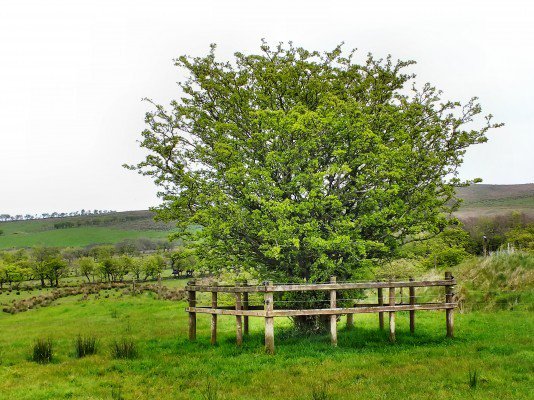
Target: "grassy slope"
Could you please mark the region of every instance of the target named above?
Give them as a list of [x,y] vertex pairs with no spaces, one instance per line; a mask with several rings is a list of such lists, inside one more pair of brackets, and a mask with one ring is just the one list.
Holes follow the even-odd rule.
[[[5,232],[0,238],[0,248],[29,247],[36,245],[57,246],[83,246],[98,243],[115,243],[124,239],[145,237],[150,238],[166,238],[172,226],[154,223],[152,213],[145,211],[135,211],[133,212],[116,213],[98,216],[73,217],[27,221],[6,222],[0,223],[0,229]],[[103,224],[96,226],[85,226],[63,229],[54,229],[54,224],[61,222],[83,222],[100,218]],[[118,217],[117,221],[106,222],[109,217]],[[127,217],[136,219],[128,220],[123,220]]]
[[148,238],[166,238],[169,232],[159,231],[143,231],[127,230],[105,227],[80,227],[48,231],[25,233],[21,233],[14,235],[10,235],[0,236],[0,248],[29,247],[39,245],[65,247],[66,246],[79,247],[99,243],[116,243],[124,239],[131,239],[143,237]]
[[492,185],[478,184],[473,186],[458,189],[458,195],[463,201],[461,208],[457,215],[461,217],[474,217],[483,215],[488,216],[506,213],[515,210],[521,211],[527,214],[534,215],[534,184],[504,185]]

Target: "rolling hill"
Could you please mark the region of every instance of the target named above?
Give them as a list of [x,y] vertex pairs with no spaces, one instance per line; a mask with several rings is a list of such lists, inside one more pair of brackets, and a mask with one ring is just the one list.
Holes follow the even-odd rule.
[[112,213],[94,216],[82,216],[21,221],[5,222],[0,222],[0,230],[4,231],[0,238],[0,249],[27,247],[38,245],[63,247],[64,246],[80,247],[92,244],[112,244],[127,239],[147,238],[152,239],[165,239],[173,228],[173,224],[167,224],[153,221],[153,212],[147,211],[129,211]]
[[[153,212],[144,210],[112,213],[94,216],[83,216],[23,221],[5,222],[0,222],[0,230],[4,231],[0,238],[0,249],[27,247],[38,245],[55,246],[71,246],[75,247],[93,244],[111,244],[119,242],[125,239],[148,238],[153,239],[165,239],[173,228],[173,224],[167,224],[153,221]],[[534,217],[534,184],[500,185],[477,184],[469,187],[458,189],[458,196],[464,200],[461,209],[455,214],[460,218],[497,215],[516,210]]]
[[463,188],[457,189],[457,194],[463,201],[460,210],[455,214],[460,218],[483,216],[490,216],[504,214],[513,211],[519,211],[534,217],[534,183],[527,184],[501,185],[478,184]]

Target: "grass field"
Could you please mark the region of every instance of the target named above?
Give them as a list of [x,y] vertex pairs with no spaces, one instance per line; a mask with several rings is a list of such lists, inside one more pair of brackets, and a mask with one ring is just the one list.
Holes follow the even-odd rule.
[[[153,214],[147,211],[134,211],[132,212],[115,213],[96,216],[72,217],[37,220],[6,222],[0,223],[0,230],[4,231],[0,238],[0,249],[30,247],[38,245],[64,247],[80,247],[92,244],[112,244],[127,239],[145,238],[156,239],[163,239],[168,237],[173,225],[153,222]],[[55,229],[54,224],[68,222],[81,225],[71,228]],[[91,226],[90,222],[98,222],[98,226]]]
[[[234,345],[235,320],[231,317],[219,317],[220,344],[214,348],[209,345],[209,316],[198,316],[198,341],[190,344],[187,339],[187,315],[184,311],[185,303],[156,300],[152,293],[131,297],[115,292],[108,298],[93,299],[64,298],[55,305],[14,315],[0,314],[0,398],[13,399],[203,399],[208,385],[217,389],[219,399],[311,399],[315,398],[330,399],[530,399],[534,385],[533,374],[534,362],[533,315],[525,312],[468,313],[456,315],[456,339],[445,339],[445,322],[443,312],[418,312],[416,335],[409,335],[407,315],[398,313],[398,344],[388,344],[386,332],[378,331],[376,315],[356,316],[356,329],[347,332],[340,321],[339,348],[331,348],[327,335],[305,338],[293,336],[287,320],[277,319],[275,329],[277,352],[273,357],[263,353],[263,328],[260,320],[251,318],[251,334],[240,349]],[[53,339],[56,355],[52,365],[39,365],[28,360],[33,341],[41,337]],[[111,359],[109,348],[111,342],[122,337],[134,338],[139,348],[139,358],[128,361]],[[99,339],[100,353],[83,359],[73,358],[73,342],[77,334],[95,335]],[[476,371],[478,375],[477,387],[469,387],[469,374]],[[323,388],[328,397],[318,397]]]
[[19,232],[15,234],[6,233],[0,237],[0,249],[27,247],[37,246],[36,245],[64,247],[82,247],[91,244],[113,244],[125,239],[146,238],[157,239],[163,239],[168,237],[169,232],[164,231],[148,230],[144,231],[138,230],[126,230],[107,227],[80,227],[78,228],[73,228],[34,232]]

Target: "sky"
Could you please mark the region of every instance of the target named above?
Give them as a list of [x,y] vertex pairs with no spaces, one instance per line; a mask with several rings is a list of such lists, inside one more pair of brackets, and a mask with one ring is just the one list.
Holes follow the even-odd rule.
[[235,51],[258,52],[262,37],[271,43],[292,40],[295,44],[309,49],[330,50],[343,41],[347,49],[356,48],[362,57],[369,51],[376,55],[418,61],[412,69],[420,83],[430,82],[443,90],[445,98],[464,101],[478,95],[484,111],[507,125],[489,133],[489,142],[468,150],[459,176],[464,179],[481,178],[488,184],[534,183],[534,108],[531,100],[534,90],[534,6],[532,2],[515,0],[499,1],[385,1],[243,0],[148,1],[80,0],[2,0],[0,10],[0,213],[20,214],[87,209],[134,210],[157,205],[156,188],[151,180],[121,167],[122,163],[134,163],[141,160],[144,154],[137,142],[144,127],[144,114],[150,106],[140,100],[146,96],[164,105],[180,95],[176,82],[185,78],[171,60],[181,55],[204,55],[212,42],[218,44],[217,56],[228,60]]

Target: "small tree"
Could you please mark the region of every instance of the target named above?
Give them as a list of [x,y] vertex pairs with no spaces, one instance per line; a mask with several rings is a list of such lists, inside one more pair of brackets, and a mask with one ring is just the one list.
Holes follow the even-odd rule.
[[144,261],[143,259],[138,257],[133,259],[130,271],[134,276],[137,281],[139,281],[142,273],[144,269]]
[[143,271],[145,275],[145,279],[146,281],[149,277],[154,279],[157,278],[158,274],[162,273],[166,265],[164,258],[160,255],[156,254],[145,258],[144,261],[144,267]]
[[97,263],[93,258],[89,257],[83,257],[79,259],[78,258],[77,263],[79,272],[86,277],[89,283],[94,280],[95,272],[97,271],[98,267]]
[[47,264],[52,260],[59,258],[59,250],[55,248],[45,247],[40,246],[32,249],[32,264],[33,274],[35,278],[39,279],[41,283],[41,287],[45,287],[45,281],[49,276],[50,271]]
[[68,266],[67,262],[62,259],[58,257],[50,259],[46,262],[45,267],[46,275],[50,283],[51,288],[54,284],[57,288],[59,285],[59,279],[63,277],[68,275]]

